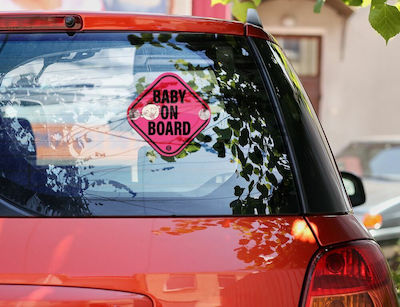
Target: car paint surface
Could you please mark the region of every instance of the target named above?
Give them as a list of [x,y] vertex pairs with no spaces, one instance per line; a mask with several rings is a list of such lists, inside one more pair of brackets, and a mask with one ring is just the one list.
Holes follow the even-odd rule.
[[363,239],[372,239],[371,235],[362,224],[359,223],[354,215],[350,214],[344,215],[336,215],[314,216],[309,216],[305,218],[310,224],[317,238],[318,242],[321,246],[326,246],[343,242],[347,241]]
[[[0,254],[0,284],[70,286],[124,291],[148,295],[158,305],[166,306],[186,302],[195,302],[215,306],[252,306],[266,300],[270,302],[269,306],[296,306],[299,302],[303,281],[308,264],[318,245],[304,219],[297,217],[245,217],[241,218],[106,218],[80,219],[6,218],[0,219],[0,246],[4,252]],[[256,292],[251,297],[247,297],[249,292]],[[242,291],[233,291],[239,287]]]

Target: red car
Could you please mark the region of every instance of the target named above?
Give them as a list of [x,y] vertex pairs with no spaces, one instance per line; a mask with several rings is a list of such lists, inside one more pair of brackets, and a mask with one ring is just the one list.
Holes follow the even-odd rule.
[[[4,13],[0,14],[0,244],[0,306],[192,306],[397,306],[397,299],[387,265],[378,246],[351,213],[351,206],[324,135],[300,82],[279,46],[257,21],[242,23],[200,18],[101,13]],[[354,188],[353,202],[362,202],[364,195],[357,178],[347,175]]]

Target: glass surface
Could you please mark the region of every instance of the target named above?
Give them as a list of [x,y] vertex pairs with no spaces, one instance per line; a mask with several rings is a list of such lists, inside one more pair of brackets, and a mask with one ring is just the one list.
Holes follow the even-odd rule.
[[355,191],[356,192],[354,183],[350,179],[344,178],[342,178],[346,191],[349,196],[351,196],[355,195]]
[[[153,33],[79,33],[72,36],[54,33],[50,34],[13,34],[0,36],[0,72],[1,76],[0,95],[0,197],[15,207],[36,215],[55,216],[216,215],[252,215],[294,213],[299,211],[291,170],[277,123],[257,68],[244,37],[216,35]],[[176,74],[200,97],[207,103],[211,111],[211,121],[177,156],[170,157],[159,155],[128,123],[127,114],[128,106],[155,80],[166,72]],[[7,211],[0,208],[0,214],[8,215]]]
[[318,75],[319,57],[319,43],[318,38],[314,37],[286,37],[277,35],[275,36],[294,68],[297,73],[301,76],[306,76],[313,77]]
[[348,212],[351,208],[333,157],[322,128],[300,81],[280,47],[275,44],[258,39],[254,39],[262,57],[272,82],[273,88],[277,96],[292,144],[295,157],[304,192],[305,209],[307,213],[341,213]]

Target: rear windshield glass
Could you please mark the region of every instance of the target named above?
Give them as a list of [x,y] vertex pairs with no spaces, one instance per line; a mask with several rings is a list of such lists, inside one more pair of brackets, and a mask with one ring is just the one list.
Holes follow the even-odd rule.
[[25,214],[43,216],[152,216],[293,214],[299,212],[299,208],[290,165],[278,126],[256,65],[244,37],[219,35],[152,33],[81,33],[73,35],[52,33],[48,34],[4,34],[0,36],[0,214],[4,216]]

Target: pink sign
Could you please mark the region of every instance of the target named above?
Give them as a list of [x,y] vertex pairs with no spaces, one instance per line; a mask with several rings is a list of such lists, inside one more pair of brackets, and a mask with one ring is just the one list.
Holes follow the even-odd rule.
[[174,156],[180,153],[208,124],[210,120],[211,114],[209,107],[188,85],[188,84],[177,75],[173,73],[166,73],[161,75],[149,86],[142,93],[129,107],[127,111],[129,124],[161,155],[166,156]]

